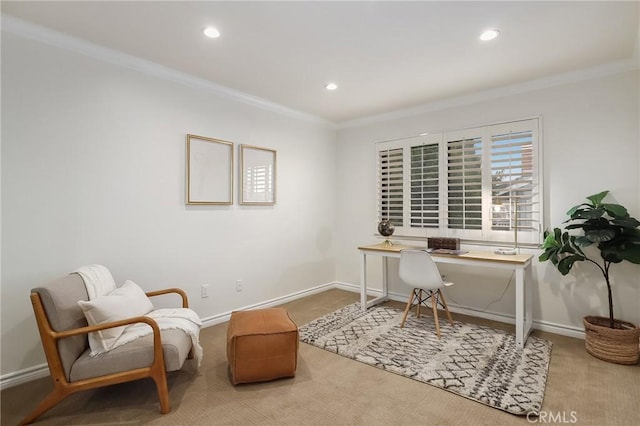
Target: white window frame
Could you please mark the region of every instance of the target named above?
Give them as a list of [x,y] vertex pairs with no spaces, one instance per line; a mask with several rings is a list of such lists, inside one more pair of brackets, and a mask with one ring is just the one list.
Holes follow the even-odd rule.
[[[492,204],[491,146],[492,135],[512,133],[530,130],[532,134],[532,156],[534,164],[532,169],[534,186],[532,200],[535,207],[527,214],[532,218],[526,221],[534,227],[526,231],[519,230],[517,234],[517,243],[537,245],[542,242],[543,216],[542,130],[542,117],[531,117],[513,121],[496,123],[457,130],[446,130],[418,136],[378,142],[375,145],[376,163],[379,151],[403,147],[403,226],[396,225],[394,235],[411,238],[444,237],[456,237],[468,242],[495,243],[515,243],[516,234],[511,223],[509,230],[500,230],[492,229]],[[448,192],[447,141],[480,137],[482,141],[482,229],[456,229],[448,228]],[[411,147],[426,144],[439,144],[439,227],[434,228],[411,227]],[[376,216],[380,221],[380,189],[378,186],[376,196]],[[379,169],[376,169],[377,179],[380,182]]]

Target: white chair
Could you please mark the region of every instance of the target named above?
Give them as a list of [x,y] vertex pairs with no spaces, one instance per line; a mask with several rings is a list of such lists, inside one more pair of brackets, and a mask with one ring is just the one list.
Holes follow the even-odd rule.
[[409,312],[413,305],[417,306],[416,315],[419,319],[420,313],[420,306],[430,299],[433,312],[436,331],[438,338],[441,336],[437,310],[438,303],[443,307],[450,322],[453,326],[453,321],[444,297],[441,291],[442,288],[453,285],[453,283],[443,281],[442,277],[434,261],[426,251],[422,250],[402,250],[400,259],[399,270],[399,276],[404,283],[413,288],[412,293],[406,306],[400,327],[403,327]]

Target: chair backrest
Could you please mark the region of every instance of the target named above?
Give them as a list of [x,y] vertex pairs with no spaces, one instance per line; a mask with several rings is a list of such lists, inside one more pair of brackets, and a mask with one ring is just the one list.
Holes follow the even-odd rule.
[[399,269],[399,275],[402,281],[413,288],[421,288],[427,290],[434,290],[444,286],[443,280],[436,264],[429,254],[423,250],[401,250]]
[[[46,331],[51,330],[59,332],[71,329],[87,326],[87,322],[83,312],[76,302],[80,300],[88,300],[88,296],[84,282],[78,274],[72,273],[48,284],[31,290],[33,306],[41,337],[50,370],[54,370],[56,365],[61,365],[67,381],[70,381],[70,371],[73,364],[88,347],[88,340],[87,335],[83,335],[60,339],[55,346],[53,339]],[[45,315],[39,315],[38,310],[40,304]],[[51,371],[52,377],[57,372]]]

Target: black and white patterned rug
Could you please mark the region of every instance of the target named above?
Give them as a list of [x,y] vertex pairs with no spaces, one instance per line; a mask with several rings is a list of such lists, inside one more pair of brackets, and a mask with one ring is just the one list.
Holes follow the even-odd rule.
[[524,349],[517,349],[515,342],[515,335],[488,327],[456,322],[452,327],[446,318],[440,320],[441,340],[436,337],[433,317],[429,314],[416,318],[414,309],[409,315],[403,329],[399,325],[404,311],[388,306],[374,306],[363,313],[359,303],[354,303],[311,322],[299,328],[301,341],[338,354],[415,380],[435,386],[484,404],[517,415],[540,412],[544,395],[552,343],[530,335]]

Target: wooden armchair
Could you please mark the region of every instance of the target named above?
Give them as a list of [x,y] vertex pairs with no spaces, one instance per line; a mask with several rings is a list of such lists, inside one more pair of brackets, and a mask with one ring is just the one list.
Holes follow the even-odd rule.
[[[182,330],[161,330],[153,319],[143,316],[97,325],[89,326],[81,309],[76,302],[80,300],[88,300],[86,288],[80,275],[73,273],[45,286],[33,289],[30,296],[54,388],[52,392],[29,414],[20,423],[29,424],[72,393],[99,387],[151,377],[156,384],[162,414],[168,413],[170,409],[166,372],[181,369],[192,348],[191,338]],[[93,356],[89,355],[88,333],[135,323],[147,323],[153,330],[153,334],[139,338],[104,354]],[[146,293],[150,297],[176,292],[182,299],[182,307],[188,308],[187,294],[181,289],[174,288]]]

